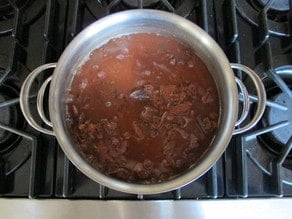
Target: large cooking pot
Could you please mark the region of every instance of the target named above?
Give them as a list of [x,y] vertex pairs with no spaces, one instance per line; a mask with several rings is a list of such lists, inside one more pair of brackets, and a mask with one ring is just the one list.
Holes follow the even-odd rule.
[[[142,194],[154,194],[176,189],[189,183],[196,179],[206,172],[220,157],[225,150],[233,134],[241,133],[251,128],[258,122],[264,111],[266,98],[265,91],[260,79],[252,70],[245,66],[238,64],[230,64],[224,53],[213,39],[203,30],[193,23],[177,15],[165,12],[152,10],[130,10],[110,15],[97,21],[86,28],[71,42],[65,50],[57,63],[46,64],[37,68],[27,77],[22,86],[20,96],[20,104],[23,114],[30,125],[41,132],[55,136],[66,155],[75,166],[91,179],[101,184],[113,189],[129,193]],[[207,66],[216,84],[220,100],[221,108],[219,125],[217,135],[207,151],[194,166],[175,178],[162,183],[147,185],[128,183],[105,175],[92,167],[82,155],[70,136],[65,121],[65,99],[64,95],[69,87],[75,72],[88,58],[90,53],[95,49],[106,43],[111,39],[133,33],[156,33],[172,36],[191,47]],[[33,117],[29,108],[29,92],[33,81],[39,73],[48,68],[55,68],[53,75],[46,80],[41,87],[38,94],[37,106],[40,116],[46,124],[52,127],[52,130],[46,129],[39,125]],[[234,76],[232,68],[238,69],[243,71],[249,75],[254,83],[258,95],[257,108],[252,119],[240,129],[239,124],[246,119],[250,104],[247,91],[243,83]],[[50,80],[51,82],[49,97],[49,110],[51,122],[46,118],[43,108],[43,98],[44,92]],[[239,104],[238,99],[239,93],[237,87],[239,88],[243,105],[240,118],[237,122]]]

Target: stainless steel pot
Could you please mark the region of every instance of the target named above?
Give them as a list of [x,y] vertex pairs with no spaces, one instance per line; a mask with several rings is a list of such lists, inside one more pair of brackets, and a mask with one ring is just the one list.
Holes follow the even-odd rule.
[[[238,64],[230,64],[224,53],[217,44],[206,32],[196,25],[185,19],[174,14],[152,10],[130,10],[110,15],[97,21],[86,28],[71,42],[65,50],[57,63],[46,64],[37,68],[27,77],[22,86],[20,96],[20,104],[23,114],[30,125],[41,132],[51,135],[55,135],[59,143],[66,155],[77,168],[90,178],[97,182],[113,189],[129,193],[142,194],[154,194],[176,189],[189,183],[196,179],[206,172],[220,157],[225,150],[233,134],[241,133],[253,127],[258,121],[264,112],[266,99],[265,91],[260,79],[252,70],[245,66]],[[211,145],[209,150],[205,153],[195,166],[176,178],[166,182],[149,185],[143,185],[124,182],[104,175],[92,167],[83,157],[70,137],[65,123],[64,94],[69,87],[75,72],[88,58],[89,54],[95,49],[106,43],[109,40],[123,35],[143,32],[174,36],[178,40],[190,46],[205,63],[213,77],[216,83],[221,103],[221,110],[220,123],[217,135]],[[28,101],[29,101],[29,91],[34,80],[39,73],[48,68],[55,68],[53,75],[44,82],[40,89],[38,96],[37,104],[40,116],[46,124],[52,127],[52,130],[45,129],[37,123],[30,112]],[[242,82],[234,76],[232,68],[240,69],[248,74],[253,81],[258,94],[258,104],[256,112],[250,122],[243,127],[235,129],[246,117],[248,113],[250,104],[247,91]],[[49,97],[49,111],[52,123],[45,116],[43,109],[43,94],[50,80],[51,82]],[[239,119],[237,122],[238,112],[238,95],[237,84],[241,91],[244,100],[243,105],[243,110]]]

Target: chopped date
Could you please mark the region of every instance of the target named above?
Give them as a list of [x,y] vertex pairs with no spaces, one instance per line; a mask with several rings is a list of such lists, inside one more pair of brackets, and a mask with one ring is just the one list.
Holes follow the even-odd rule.
[[126,152],[127,151],[128,143],[127,141],[123,141],[121,144],[121,146],[120,150],[122,154]]
[[156,129],[151,129],[150,132],[150,137],[153,138],[157,137],[159,135],[159,131]]
[[175,94],[177,87],[176,85],[161,85],[160,87],[160,91],[162,95],[163,98],[167,101]]
[[142,119],[149,122],[150,121],[152,121],[152,117],[155,115],[157,115],[158,111],[158,110],[154,108],[149,106],[145,106],[143,112],[142,110],[141,115]]
[[186,92],[187,92],[187,93],[191,98],[196,100],[197,96],[197,88],[195,84],[192,84],[188,85]]
[[124,155],[124,154],[120,156],[119,157],[116,161],[118,165],[118,166],[125,167],[126,169],[127,159]]
[[134,130],[136,136],[135,136],[137,140],[141,140],[145,137],[144,136],[142,129],[141,129],[136,121],[133,121],[132,126]]
[[89,123],[88,126],[87,130],[88,134],[91,139],[95,139],[96,137],[99,138],[101,137],[102,139],[102,133],[99,132],[96,124]]
[[211,130],[213,129],[213,127],[212,123],[209,118],[204,116],[205,115],[200,114],[202,115],[200,115],[197,117],[197,121],[200,127],[203,131],[205,133],[206,133]]
[[147,169],[152,169],[153,167],[153,162],[151,160],[147,159],[145,161],[144,159],[143,166]]
[[87,133],[89,138],[94,140],[95,138],[102,139],[103,137],[103,130],[100,123],[92,124],[88,119],[86,122],[81,124],[78,126],[79,130],[83,133]]
[[80,113],[80,115],[78,117],[78,123],[81,124],[85,122],[85,114],[84,113]]
[[134,168],[134,171],[137,176],[141,179],[146,179],[151,173],[151,169],[145,168],[142,163],[137,163]]
[[164,155],[169,156],[173,154],[174,150],[175,144],[174,142],[170,142],[167,140],[165,145],[163,149],[163,151]]
[[192,105],[190,102],[186,102],[170,107],[168,110],[168,111],[170,114],[179,115],[185,115],[189,113],[191,109]]
[[194,148],[198,147],[199,146],[198,142],[198,138],[192,133],[191,135],[190,133],[190,142],[189,147],[193,149]]
[[179,124],[180,128],[186,128],[191,121],[192,119],[186,116],[181,116],[177,118],[177,123]]
[[117,176],[117,177],[125,180],[128,179],[130,174],[131,174],[129,170],[125,168],[119,168],[113,171],[109,172],[109,175],[113,175]]
[[179,169],[183,167],[184,163],[183,160],[179,159],[175,161],[175,167]]
[[114,137],[111,138],[112,144],[114,146],[120,145],[119,144],[120,142],[118,138]]
[[152,124],[151,124],[153,128],[158,129],[160,127],[161,121],[161,117],[157,116],[153,115],[155,116],[152,116]]
[[126,131],[126,132],[123,133],[123,137],[127,140],[131,138],[131,134],[130,133]]
[[174,163],[173,159],[169,156],[168,156],[164,159],[163,159],[161,163],[163,168],[168,169],[173,167]]
[[189,147],[186,147],[183,152],[182,157],[186,159],[189,158],[193,149]]
[[115,137],[112,137],[111,140],[111,144],[108,149],[110,156],[114,157],[115,158],[119,157],[120,156],[126,152],[127,151],[128,143],[127,141],[123,141],[122,139],[119,139]]
[[161,173],[158,178],[158,182],[162,182],[167,180],[172,174],[173,173],[167,173],[163,172],[165,173]]
[[187,95],[183,90],[180,94],[179,98],[181,99],[179,99],[181,103],[183,101],[186,99]]
[[180,134],[180,135],[183,139],[187,139],[189,135],[185,130],[177,127],[174,127],[173,130]]
[[72,105],[73,112],[75,116],[78,116],[78,110],[76,106],[74,105]]
[[108,135],[113,135],[115,131],[115,130],[117,127],[117,122],[113,121],[108,121],[108,119],[101,119],[100,121]]
[[201,100],[202,98],[202,102],[206,104],[214,101],[214,97],[212,95],[212,90],[213,89],[209,88],[207,89],[206,90],[204,94],[203,93]]
[[149,96],[152,97],[154,89],[154,86],[147,84],[148,85],[144,85],[144,89]]
[[160,97],[158,92],[154,92],[154,95],[152,96],[152,100],[154,107],[160,110],[164,110],[165,109],[165,105],[164,100]]

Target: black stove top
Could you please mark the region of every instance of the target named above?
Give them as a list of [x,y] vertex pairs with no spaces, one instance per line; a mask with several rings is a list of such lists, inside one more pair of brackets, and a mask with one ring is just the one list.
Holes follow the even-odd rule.
[[[0,197],[60,198],[97,199],[180,199],[215,198],[292,196],[292,111],[292,2],[288,0],[217,0],[95,0],[0,0]],[[28,74],[37,66],[50,62],[56,62],[64,49],[75,36],[88,25],[102,17],[115,12],[137,8],[148,8],[172,12],[184,17],[199,25],[213,37],[223,49],[230,61],[244,64],[254,69],[261,78],[266,88],[268,100],[265,114],[256,127],[244,134],[233,137],[224,155],[207,173],[189,185],[175,191],[154,195],[134,195],[118,192],[100,185],[90,180],[71,164],[62,151],[55,138],[35,131],[26,123],[19,106],[19,93],[21,85]],[[52,72],[48,72],[42,77],[38,78],[31,93],[30,104],[31,108],[36,116],[36,93],[42,82]],[[254,89],[249,79],[237,72],[251,93],[250,102],[256,102],[257,98],[253,95]],[[251,104],[253,113],[256,104]]]

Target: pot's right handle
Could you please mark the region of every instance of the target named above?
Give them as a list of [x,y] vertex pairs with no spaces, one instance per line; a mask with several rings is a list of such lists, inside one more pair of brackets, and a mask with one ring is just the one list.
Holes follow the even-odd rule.
[[[266,94],[264,86],[261,80],[257,74],[251,69],[247,66],[235,63],[231,63],[231,68],[241,70],[247,74],[252,80],[256,89],[258,97],[257,105],[257,109],[253,117],[249,123],[244,126],[239,128],[235,128],[233,132],[234,135],[242,133],[254,127],[261,118],[265,110],[266,102]],[[236,77],[236,81],[242,93],[243,99],[243,108],[242,113],[239,120],[237,121],[236,126],[240,125],[245,119],[249,111],[249,104],[250,106],[249,100],[248,93],[243,83],[237,78]]]
[[[50,135],[55,135],[55,133],[51,130],[44,128],[37,123],[31,113],[29,105],[29,95],[32,84],[36,77],[42,72],[47,69],[56,67],[56,63],[49,63],[38,67],[30,73],[23,83],[20,93],[20,106],[25,118],[30,125],[37,130],[43,133]],[[37,104],[38,112],[41,118],[48,126],[52,127],[52,123],[46,118],[43,108],[43,98],[46,86],[47,86],[50,81],[52,77],[51,75],[42,85],[38,93],[37,100]]]

